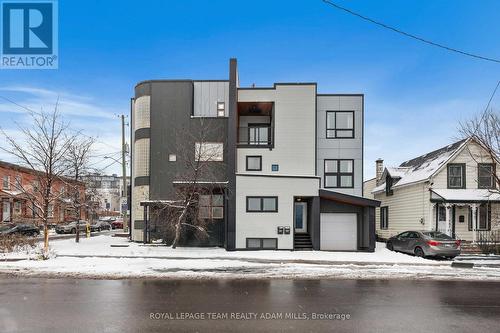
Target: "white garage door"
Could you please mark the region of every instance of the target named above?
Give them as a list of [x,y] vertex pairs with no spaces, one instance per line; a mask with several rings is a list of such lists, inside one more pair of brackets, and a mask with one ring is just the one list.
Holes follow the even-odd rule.
[[320,250],[357,250],[357,215],[354,213],[321,213]]

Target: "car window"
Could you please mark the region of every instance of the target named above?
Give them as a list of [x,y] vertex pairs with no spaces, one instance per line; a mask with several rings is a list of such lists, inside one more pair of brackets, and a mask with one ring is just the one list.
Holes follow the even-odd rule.
[[433,239],[446,240],[452,240],[453,238],[441,232],[437,231],[432,231],[430,232],[423,232],[424,235]]
[[400,234],[397,236],[400,238],[408,238],[409,234],[409,232],[404,232]]
[[410,232],[408,238],[413,238],[411,239],[415,238],[419,238],[419,237],[418,233],[414,232]]

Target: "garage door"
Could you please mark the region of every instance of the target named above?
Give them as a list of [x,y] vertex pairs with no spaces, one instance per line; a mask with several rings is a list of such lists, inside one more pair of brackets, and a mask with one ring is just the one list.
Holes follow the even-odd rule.
[[357,250],[357,215],[354,213],[321,213],[320,250]]

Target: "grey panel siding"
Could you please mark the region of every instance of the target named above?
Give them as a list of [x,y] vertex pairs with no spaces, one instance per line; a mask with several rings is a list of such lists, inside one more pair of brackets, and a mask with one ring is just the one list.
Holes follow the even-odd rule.
[[193,116],[217,117],[217,102],[225,102],[225,116],[228,117],[229,91],[229,82],[221,81],[193,81],[194,86],[193,111]]
[[[347,194],[362,196],[363,188],[363,117],[364,99],[363,95],[317,95],[317,174],[322,178],[322,187],[324,187],[324,159],[354,159],[354,188],[332,188],[331,190]],[[348,138],[338,139],[326,138],[326,111],[354,111],[354,138]]]
[[[150,199],[172,199],[176,193],[172,182],[185,171],[185,166],[179,156],[195,157],[194,147],[196,141],[200,141],[199,133],[203,127],[208,128],[205,134],[205,141],[223,143],[226,151],[226,139],[227,123],[226,118],[192,118],[193,102],[193,81],[152,81],[151,86],[151,131],[150,152]],[[206,181],[226,181],[225,162],[207,162],[211,165],[202,179]],[[168,154],[177,154],[177,162],[168,162]],[[225,151],[224,161],[228,159]]]

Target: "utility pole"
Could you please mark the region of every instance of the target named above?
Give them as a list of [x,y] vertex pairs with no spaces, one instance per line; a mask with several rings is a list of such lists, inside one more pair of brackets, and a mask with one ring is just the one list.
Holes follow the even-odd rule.
[[127,215],[128,207],[124,207],[123,202],[126,206],[127,199],[127,195],[126,162],[126,153],[125,130],[125,115],[121,114],[122,132],[122,187],[122,199],[120,205],[122,210],[123,222],[124,232],[128,232],[128,226]]

